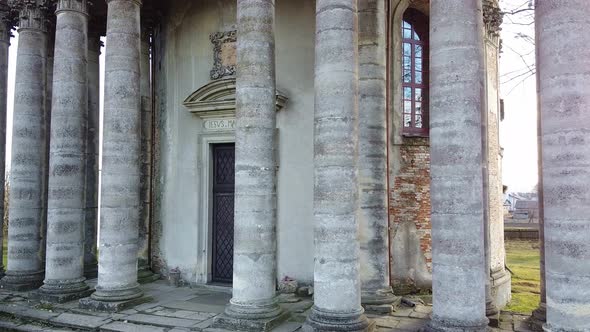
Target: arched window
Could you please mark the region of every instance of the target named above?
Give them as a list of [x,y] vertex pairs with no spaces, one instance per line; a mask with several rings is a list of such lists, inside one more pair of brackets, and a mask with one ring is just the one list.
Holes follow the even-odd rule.
[[429,57],[428,42],[429,29],[428,24],[428,17],[415,9],[409,8],[404,14],[402,25],[402,63],[403,69],[402,82],[403,134],[409,136],[428,136],[429,132],[428,101],[428,81],[429,77],[428,72],[429,67],[428,62]]

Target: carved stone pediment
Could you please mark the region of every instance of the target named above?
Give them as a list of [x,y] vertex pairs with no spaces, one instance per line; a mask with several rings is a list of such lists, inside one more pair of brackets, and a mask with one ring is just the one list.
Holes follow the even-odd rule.
[[[236,78],[227,78],[213,81],[205,85],[194,92],[186,98],[183,104],[190,112],[201,117],[206,117],[235,116],[235,108]],[[288,99],[286,96],[277,89],[276,100],[276,110],[279,111],[284,107]]]

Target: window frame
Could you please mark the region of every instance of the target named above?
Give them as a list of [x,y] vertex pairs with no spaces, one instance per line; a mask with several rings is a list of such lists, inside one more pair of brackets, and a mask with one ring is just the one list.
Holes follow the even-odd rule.
[[[406,136],[429,137],[429,131],[429,44],[429,21],[427,16],[415,9],[409,8],[404,13],[402,21],[401,33],[401,82],[402,92],[401,96],[402,122],[402,135]],[[416,82],[416,73],[419,72],[416,68],[416,47],[422,47],[422,65],[421,69],[422,75],[422,80],[420,84]],[[405,51],[406,45],[410,45],[410,82],[405,82],[406,53]],[[421,103],[422,128],[416,128],[417,109],[416,105],[417,101]],[[410,116],[411,126],[406,128],[406,102],[411,102]],[[421,89],[422,99],[421,101],[416,100],[416,89]],[[406,38],[405,32],[408,24],[411,32],[410,38]],[[406,88],[412,89],[410,99],[406,99]],[[415,35],[419,38],[415,39]]]

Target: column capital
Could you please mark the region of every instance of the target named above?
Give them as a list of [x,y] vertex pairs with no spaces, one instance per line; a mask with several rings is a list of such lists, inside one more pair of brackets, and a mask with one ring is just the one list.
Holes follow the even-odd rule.
[[133,2],[141,6],[143,1],[144,0],[106,0],[107,5],[108,4],[114,1],[120,1],[129,2]]
[[72,11],[81,13],[85,15],[88,15],[90,2],[87,0],[58,0],[57,5],[56,14],[63,11]]
[[499,5],[498,0],[483,0],[483,17],[484,21],[485,29],[488,34],[493,37],[499,37],[501,29],[501,25],[503,21],[503,15],[500,9]]
[[53,4],[50,0],[12,0],[11,2],[12,8],[18,11],[19,20],[18,24],[19,30],[26,29],[39,30],[43,32],[47,32],[48,26],[48,15]]
[[8,43],[10,42],[11,32],[12,29],[15,25],[16,18],[15,14],[11,9],[9,5],[7,0],[0,0],[0,42]]

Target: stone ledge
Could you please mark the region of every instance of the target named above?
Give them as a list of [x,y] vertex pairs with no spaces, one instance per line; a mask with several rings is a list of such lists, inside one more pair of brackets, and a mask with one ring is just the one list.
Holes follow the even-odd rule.
[[88,289],[80,292],[65,294],[54,294],[43,292],[40,288],[39,290],[33,291],[29,294],[29,299],[37,300],[43,303],[59,303],[61,304],[90,296],[94,291],[94,289]]
[[276,317],[268,319],[260,319],[254,320],[242,319],[230,317],[225,314],[222,314],[216,318],[214,322],[211,327],[214,328],[225,328],[234,331],[238,330],[266,332],[271,330],[286,320],[287,320],[290,315],[288,312],[283,311],[281,314]]
[[135,306],[141,304],[150,302],[154,299],[148,296],[144,296],[138,298],[125,301],[111,302],[102,301],[98,301],[90,297],[79,299],[79,307],[82,309],[86,309],[92,311],[110,312],[113,313],[121,311]]

